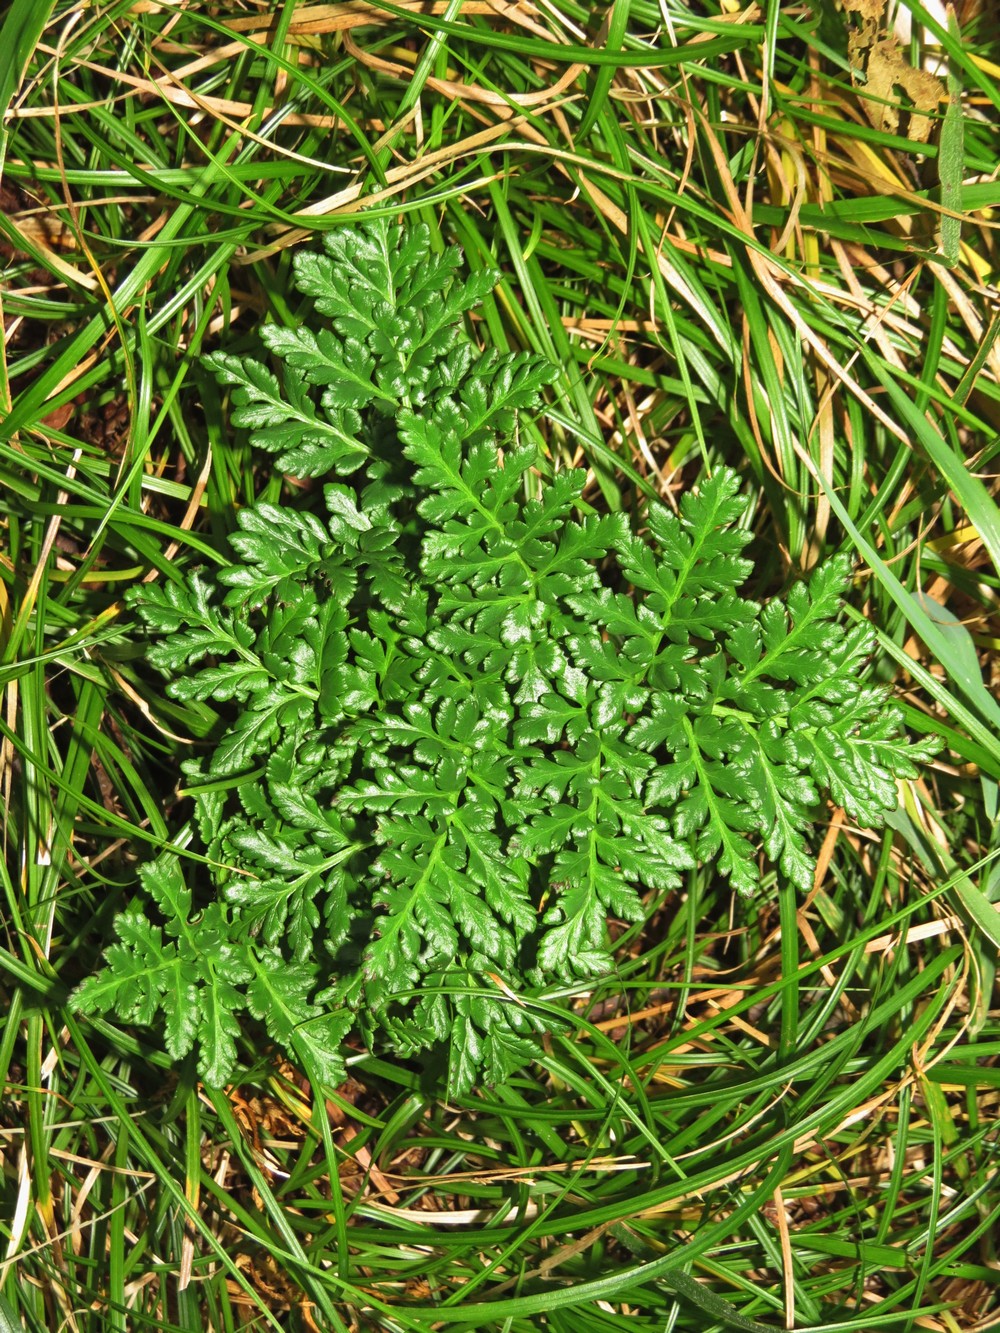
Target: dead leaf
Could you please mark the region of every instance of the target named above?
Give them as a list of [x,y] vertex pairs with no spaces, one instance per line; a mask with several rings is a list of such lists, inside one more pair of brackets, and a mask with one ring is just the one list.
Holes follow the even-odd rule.
[[919,143],[927,143],[934,125],[933,114],[946,95],[943,83],[934,75],[911,64],[886,26],[887,0],[847,0],[846,8],[853,21],[848,40],[848,49],[852,82],[859,93],[865,113],[876,130],[894,135],[900,132],[901,113],[908,113],[907,137]]
[[865,74],[870,51],[880,34],[885,32],[885,19],[887,0],[847,0],[846,11],[852,18],[848,39],[848,52],[850,61],[852,81],[857,85],[856,73]]

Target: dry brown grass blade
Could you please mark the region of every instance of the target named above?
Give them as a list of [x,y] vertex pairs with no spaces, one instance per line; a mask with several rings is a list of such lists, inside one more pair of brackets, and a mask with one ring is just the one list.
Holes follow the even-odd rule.
[[[701,116],[703,132],[728,201],[733,222],[747,237],[746,253],[748,261],[766,293],[794,328],[805,345],[809,347],[816,358],[894,437],[905,442],[908,436],[895,420],[887,415],[864,389],[836,359],[821,338],[810,327],[784,293],[776,275],[788,281],[791,276],[760,251],[754,243],[752,224],[742,205],[732,179],[727,158],[706,119]],[[796,451],[812,470],[812,460],[799,443],[795,441]],[[800,279],[792,278],[798,284],[805,285]]]
[[[377,3],[370,3],[366,0],[346,0],[340,4],[302,4],[297,7],[288,28],[289,36],[317,35],[398,22],[400,14],[388,12]],[[463,0],[455,17],[479,16],[517,23],[551,40],[553,36],[532,17],[539,12],[532,4],[512,4],[499,0]],[[393,0],[393,9],[412,16],[444,17],[450,8],[448,0]],[[277,15],[272,15],[269,22],[262,22],[260,16],[250,16],[223,19],[223,24],[229,31],[244,33],[256,38],[266,38],[277,21]]]
[[[441,93],[446,98],[498,108],[541,108],[543,112],[547,104],[558,99],[586,69],[585,65],[579,63],[568,66],[555,83],[531,93],[500,94],[476,85],[429,75],[424,85],[430,90]],[[409,80],[414,71],[407,65],[378,56],[359,47],[350,36],[345,34],[344,41],[345,48],[361,65],[402,80]]]

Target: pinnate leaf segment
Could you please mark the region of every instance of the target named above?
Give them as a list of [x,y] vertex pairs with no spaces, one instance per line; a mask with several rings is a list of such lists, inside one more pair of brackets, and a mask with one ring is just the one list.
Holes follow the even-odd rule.
[[200,1076],[219,1085],[235,1071],[240,1014],[249,1012],[318,1079],[341,1076],[345,1035],[413,1057],[433,1047],[447,1053],[451,1090],[505,1079],[533,1055],[542,1024],[517,993],[602,975],[611,965],[609,921],[640,923],[695,864],[710,865],[742,894],[753,893],[767,864],[803,891],[811,884],[810,823],[826,794],[861,825],[878,826],[897,803],[896,778],[912,776],[925,753],[901,736],[899,713],[864,674],[873,634],[839,618],[850,565],[834,558],[782,599],[761,606],[739,594],[751,570],[737,476],[720,469],[683,497],[678,514],[651,503],[637,532],[622,514],[596,514],[582,501],[583,471],[542,475],[543,461],[516,418],[536,405],[553,372],[535,356],[481,354],[463,320],[497,280],[489,271],[462,277],[458,250],[432,253],[427,229],[369,223],[330,233],[322,253],[298,256],[294,280],[316,309],[315,327],[263,329],[272,365],[220,353],[208,359],[230,394],[231,420],[288,475],[325,479],[287,506],[260,503],[239,513],[230,564],[215,575],[137,589],[130,600],[150,632],[149,658],[175,698],[218,706],[219,724],[211,752],[184,765],[205,861],[165,853],[144,868],[139,896],[118,918],[104,968],[78,988],[78,1008],[162,1027],[171,1056],[196,1049]]

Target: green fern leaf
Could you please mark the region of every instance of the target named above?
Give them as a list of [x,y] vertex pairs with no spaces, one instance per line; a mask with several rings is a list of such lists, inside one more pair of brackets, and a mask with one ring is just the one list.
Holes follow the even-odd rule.
[[434,252],[428,229],[368,221],[331,231],[320,254],[298,255],[293,273],[317,318],[292,330],[268,324],[260,337],[273,365],[217,354],[208,361],[230,396],[230,420],[284,472],[329,479],[285,504],[266,502],[240,511],[227,566],[179,585],[146,585],[129,595],[152,640],[147,657],[177,698],[213,705],[219,720],[202,755],[183,764],[207,863],[189,883],[173,853],[145,868],[138,900],[118,918],[104,969],[77,990],[81,1010],[163,1027],[165,1047],[177,1059],[195,1051],[205,1081],[223,1083],[236,1069],[241,1021],[256,1020],[318,1080],[340,1079],[347,1032],[415,1059],[438,1049],[453,1093],[507,1078],[539,1048],[531,994],[610,971],[617,928],[646,920],[699,864],[749,895],[773,872],[805,892],[812,885],[816,820],[831,800],[859,823],[879,827],[932,749],[908,743],[885,690],[867,679],[874,640],[867,626],[845,629],[840,611],[850,586],[850,562],[838,557],[763,606],[742,593],[752,570],[740,478],[723,468],[684,491],[677,514],[654,503],[636,520],[589,512],[583,471],[550,468],[521,427],[554,375],[534,356],[480,354],[463,320],[496,280],[488,271],[462,278],[458,251]]

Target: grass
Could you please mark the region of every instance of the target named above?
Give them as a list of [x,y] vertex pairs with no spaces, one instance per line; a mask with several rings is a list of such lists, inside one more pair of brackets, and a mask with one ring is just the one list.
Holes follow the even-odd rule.
[[[1,239],[5,269],[0,582],[0,782],[4,803],[0,1161],[0,1326],[33,1330],[494,1328],[500,1330],[985,1329],[999,1322],[996,1155],[1000,1014],[995,1006],[1000,782],[1000,512],[996,501],[1000,377],[995,178],[1000,61],[990,20],[966,5],[960,32],[910,8],[948,68],[948,130],[925,145],[867,115],[847,58],[848,17],[829,0],[811,7],[661,0],[490,6],[473,2],[232,5],[18,0],[4,8]],[[226,428],[223,402],[199,359],[204,349],[250,347],[263,318],[288,318],[289,256],[363,209],[414,215],[505,275],[476,328],[485,344],[539,350],[561,366],[541,441],[553,459],[587,462],[595,504],[632,507],[648,492],[672,500],[708,466],[737,466],[753,498],[757,593],[766,596],[842,545],[859,555],[854,611],[874,623],[910,728],[947,744],[882,837],[858,832],[834,809],[817,832],[821,869],[805,902],[777,883],[753,902],[736,902],[709,866],[620,940],[618,972],[599,988],[537,998],[560,1014],[561,1037],[510,1085],[447,1104],[428,1072],[358,1051],[344,1088],[313,1090],[248,1030],[240,1087],[209,1093],[163,1056],[153,1033],[78,1020],[68,990],[94,963],[150,849],[186,835],[177,766],[209,721],[160,694],[119,596],[127,585],[214,561],[237,506],[282,487]]]

